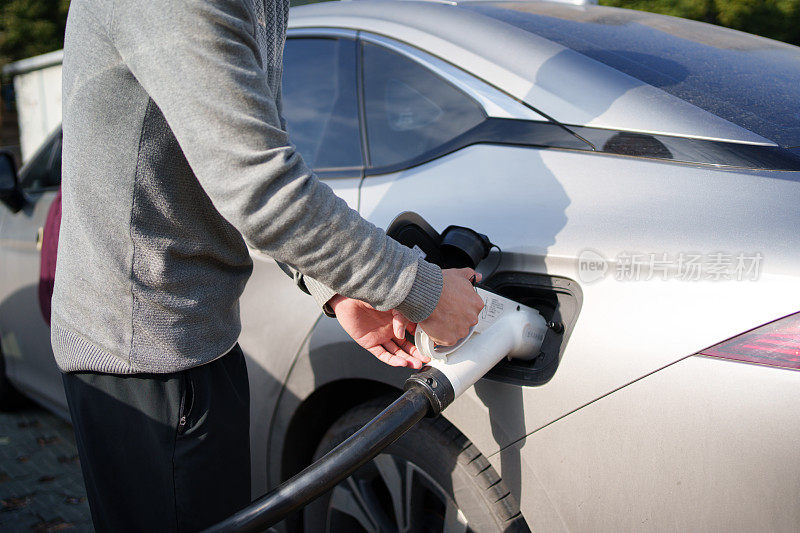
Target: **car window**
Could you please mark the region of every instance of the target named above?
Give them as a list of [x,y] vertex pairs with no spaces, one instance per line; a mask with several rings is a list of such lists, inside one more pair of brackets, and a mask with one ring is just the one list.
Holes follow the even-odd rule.
[[36,190],[56,188],[61,184],[61,142],[62,136],[60,128],[56,133],[52,134],[26,165],[21,168],[19,177],[21,187],[25,190]]
[[389,166],[409,161],[467,131],[484,120],[485,116],[480,106],[465,94],[423,66],[410,59],[378,45],[364,43],[363,56],[366,127],[371,167]]
[[293,38],[287,40],[284,56],[284,67],[282,91],[283,113],[290,138],[308,165],[315,170],[348,167],[358,167],[362,166],[361,142],[359,129],[356,75],[356,42],[348,39],[318,38]]

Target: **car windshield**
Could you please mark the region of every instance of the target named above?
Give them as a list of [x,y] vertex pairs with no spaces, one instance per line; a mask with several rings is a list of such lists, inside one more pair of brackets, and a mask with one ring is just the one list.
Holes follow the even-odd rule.
[[465,7],[560,44],[664,91],[786,147],[800,145],[800,48],[771,40],[711,25],[648,13],[593,6],[589,7],[562,5],[548,2],[514,3],[473,3]]

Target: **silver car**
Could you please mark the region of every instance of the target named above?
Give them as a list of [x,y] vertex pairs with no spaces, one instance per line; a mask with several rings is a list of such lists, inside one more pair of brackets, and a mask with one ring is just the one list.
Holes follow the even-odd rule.
[[[556,324],[534,361],[504,361],[435,420],[426,420],[347,481],[282,525],[289,530],[321,531],[670,530],[723,531],[797,531],[800,523],[800,48],[702,23],[612,8],[544,2],[353,2],[326,3],[292,9],[285,55],[284,112],[298,150],[326,183],[367,219],[386,229],[400,212],[414,212],[438,231],[455,224],[486,234],[498,246],[478,268],[496,291],[535,307]],[[255,270],[242,300],[242,347],[248,357],[252,396],[253,496],[261,495],[342,440],[397,396],[408,370],[387,367],[357,346],[299,290],[272,259],[253,250]],[[0,331],[6,376],[21,391],[60,413],[67,410],[36,295],[39,259],[35,239],[59,180],[60,137],[56,133],[20,174],[26,205],[18,214],[0,207]]]

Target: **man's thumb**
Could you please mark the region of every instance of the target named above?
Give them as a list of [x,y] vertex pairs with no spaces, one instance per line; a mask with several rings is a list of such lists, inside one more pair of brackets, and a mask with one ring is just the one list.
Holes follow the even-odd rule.
[[393,311],[392,324],[393,328],[393,332],[396,338],[401,339],[405,338],[405,332],[408,321],[402,314],[396,311]]

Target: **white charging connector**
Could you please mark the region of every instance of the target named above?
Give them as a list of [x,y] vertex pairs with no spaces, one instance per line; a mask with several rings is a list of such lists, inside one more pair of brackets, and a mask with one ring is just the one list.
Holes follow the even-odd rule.
[[547,330],[547,323],[537,310],[480,288],[475,289],[484,301],[484,307],[480,314],[478,323],[470,331],[468,335],[452,346],[441,346],[434,343],[421,327],[416,327],[415,342],[418,350],[432,359],[429,366],[437,369],[447,377],[453,387],[456,397],[463,393],[493,367],[504,358],[532,359],[538,355]]

